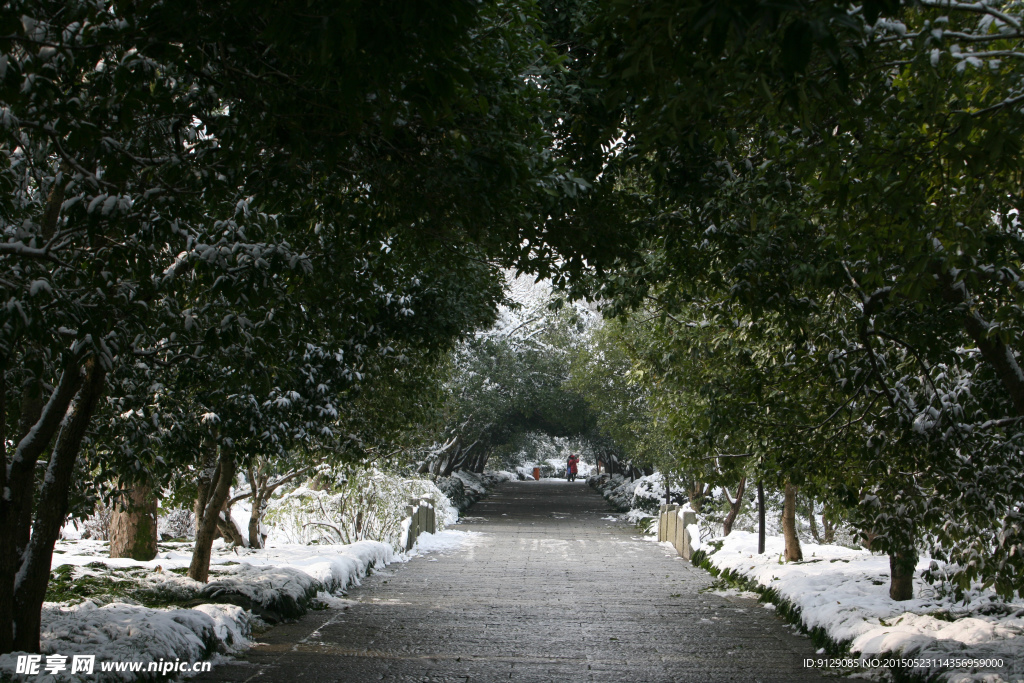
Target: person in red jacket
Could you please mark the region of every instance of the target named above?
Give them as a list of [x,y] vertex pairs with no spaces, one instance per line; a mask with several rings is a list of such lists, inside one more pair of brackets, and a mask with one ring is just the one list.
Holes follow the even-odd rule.
[[577,474],[578,470],[579,456],[576,454],[572,454],[569,458],[567,463],[568,471],[568,481],[575,481]]

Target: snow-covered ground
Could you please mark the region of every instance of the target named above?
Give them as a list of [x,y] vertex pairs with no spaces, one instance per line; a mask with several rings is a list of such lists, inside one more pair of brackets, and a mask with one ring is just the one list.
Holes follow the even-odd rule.
[[[264,625],[261,616],[268,620],[297,616],[318,602],[328,606],[374,569],[419,555],[450,552],[473,542],[480,533],[449,530],[421,535],[410,554],[397,554],[389,544],[366,540],[347,545],[279,545],[260,550],[229,549],[217,541],[208,584],[195,582],[180,573],[192,558],[187,544],[163,544],[157,559],[147,562],[107,558],[108,548],[104,542],[84,540],[59,542],[52,566],[73,581],[92,580],[121,594],[99,594],[83,600],[44,604],[40,674],[29,677],[33,681],[122,681],[145,680],[147,676],[129,672],[101,672],[102,662],[191,662],[236,653],[249,647],[253,627]],[[121,588],[143,601],[166,603],[211,600],[188,609],[148,607],[120,592]],[[70,674],[74,655],[95,655],[93,674]],[[46,655],[61,655],[67,658],[64,671],[45,673]],[[0,656],[0,674],[14,674],[18,653]]]
[[[894,656],[909,660],[903,670],[926,680],[997,682],[1024,680],[1024,601],[1004,602],[987,590],[970,593],[966,604],[959,603],[917,578],[914,587],[915,600],[897,602],[888,598],[889,576],[888,557],[842,546],[803,544],[804,561],[793,563],[780,563],[784,545],[782,537],[767,537],[765,554],[757,555],[757,535],[736,530],[723,540],[719,551],[706,544],[707,561],[718,570],[749,583],[767,601],[793,610],[808,631],[822,629],[835,644],[870,660]],[[918,575],[929,566],[927,560],[920,563]],[[994,660],[1003,666],[991,666]]]
[[[145,670],[152,663],[194,663],[234,654],[251,646],[252,629],[299,616],[311,607],[340,606],[340,595],[375,569],[421,555],[449,553],[473,542],[480,533],[442,529],[459,515],[447,496],[431,483],[428,490],[414,492],[432,499],[438,510],[439,532],[421,534],[410,553],[397,552],[405,540],[388,537],[386,542],[364,540],[347,544],[288,542],[292,536],[271,525],[266,549],[230,548],[221,540],[215,540],[208,584],[194,581],[184,575],[191,560],[192,543],[161,542],[156,559],[146,562],[110,557],[108,542],[83,538],[73,525],[55,547],[50,591],[60,602],[45,602],[42,617],[41,642],[42,658],[34,662],[39,674],[29,674],[25,681],[117,681],[164,680],[167,676]],[[450,479],[469,501],[484,495],[492,484],[515,477],[510,473],[475,474],[458,472]],[[24,652],[0,656],[0,680],[16,674],[19,661],[26,663]],[[94,656],[93,672],[72,673],[74,657]],[[141,672],[103,670],[103,663],[142,663]]]

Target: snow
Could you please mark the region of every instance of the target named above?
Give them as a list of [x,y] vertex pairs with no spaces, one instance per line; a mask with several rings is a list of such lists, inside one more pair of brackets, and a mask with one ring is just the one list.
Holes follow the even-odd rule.
[[436,552],[443,554],[464,548],[478,541],[484,534],[481,532],[446,530],[434,534],[424,533],[419,536],[415,545],[410,553],[412,556]]
[[[396,554],[391,545],[375,541],[362,541],[347,545],[276,545],[263,550],[229,549],[221,542],[215,544],[209,583],[203,584],[167,570],[188,566],[191,558],[190,543],[163,543],[158,558],[148,562],[106,557],[108,546],[99,540],[59,541],[52,567],[72,566],[75,579],[90,576],[130,581],[139,592],[181,600],[206,599],[227,600],[245,605],[215,603],[201,604],[191,609],[161,609],[142,606],[127,598],[105,597],[85,600],[77,604],[45,603],[42,618],[42,654],[96,655],[95,675],[60,674],[60,681],[131,681],[130,673],[99,672],[99,662],[114,661],[203,660],[212,653],[231,654],[249,647],[254,616],[297,617],[314,600],[331,607],[345,604],[337,595],[358,582],[373,569],[408,558]],[[448,551],[470,543],[475,533],[447,531],[426,538],[415,548],[418,553]],[[18,652],[0,657],[0,671],[14,671]],[[53,676],[40,675],[32,680],[53,681]]]
[[[979,659],[1001,658],[1006,664],[1024,660],[1024,601],[1004,602],[987,591],[973,591],[965,605],[943,595],[919,578],[930,562],[921,561],[914,583],[914,600],[896,602],[888,597],[889,577],[889,557],[862,550],[832,545],[803,544],[804,561],[792,563],[780,563],[785,543],[781,537],[767,537],[765,554],[757,555],[757,535],[736,530],[722,541],[721,549],[709,553],[707,560],[715,567],[756,583],[761,591],[770,590],[795,608],[806,630],[823,629],[835,643],[848,645],[850,652],[869,658],[890,654],[919,659],[962,658]],[[941,680],[962,682],[1023,680],[1005,677],[1009,670],[991,669],[943,671]],[[914,674],[934,674],[939,672],[915,669]]]
[[[132,604],[116,603],[100,606],[90,600],[71,606],[45,603],[42,614],[41,647],[42,654],[59,654],[67,656],[78,654],[96,655],[95,675],[62,673],[57,676],[45,674],[33,677],[32,681],[127,681],[135,679],[129,672],[99,672],[99,662],[108,661],[148,662],[179,659],[193,662],[203,660],[211,650],[225,654],[239,651],[250,646],[251,618],[244,610],[232,605],[202,605],[193,609],[155,610]],[[14,671],[18,653],[0,655],[0,671]]]
[[[638,478],[633,482],[619,474],[592,476],[587,479],[587,483],[601,492],[606,499],[620,510],[625,511],[636,509],[652,514],[656,513],[664,499],[664,477],[660,472]],[[678,493],[678,489],[673,489],[673,494]]]
[[[286,534],[271,534],[267,549],[231,548],[220,539],[214,543],[209,583],[195,582],[178,572],[191,562],[191,542],[160,542],[158,556],[151,562],[109,557],[109,543],[93,539],[82,539],[77,527],[69,527],[56,546],[51,568],[70,567],[73,580],[91,577],[109,582],[119,595],[98,595],[77,603],[46,603],[43,611],[42,654],[96,655],[94,675],[64,673],[32,677],[39,681],[134,681],[131,672],[100,672],[100,662],[196,661],[236,653],[249,647],[253,624],[298,616],[314,605],[343,609],[352,603],[339,596],[375,569],[416,556],[451,553],[472,546],[484,533],[449,530],[421,534],[411,552],[398,554],[391,543],[365,540],[347,544],[300,544],[284,542]],[[459,472],[452,476],[467,490],[482,496],[492,483],[516,478],[509,472],[478,474]],[[126,593],[149,604],[217,600],[188,609],[146,607],[122,595]],[[18,653],[0,656],[0,672],[14,672]],[[447,524],[456,521],[458,514],[450,505],[438,512]],[[430,491],[443,497],[431,483]]]

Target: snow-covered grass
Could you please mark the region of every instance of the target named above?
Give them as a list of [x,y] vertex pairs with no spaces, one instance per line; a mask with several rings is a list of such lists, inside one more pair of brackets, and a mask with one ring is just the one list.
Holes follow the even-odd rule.
[[[68,657],[68,669],[58,674],[43,674],[32,676],[30,680],[48,683],[52,681],[111,681],[162,680],[164,676],[124,672],[100,672],[100,662],[116,662],[200,661],[217,654],[229,654],[247,648],[250,644],[252,617],[242,609],[233,605],[206,604],[190,609],[159,610],[128,603],[113,603],[100,606],[89,599],[76,605],[45,604],[42,613],[41,650],[43,655],[58,654]],[[94,674],[70,674],[70,663],[72,655],[96,655]],[[15,672],[18,653],[0,655],[0,675]]]
[[630,523],[643,533],[651,535],[657,535],[659,526],[659,517],[639,508],[634,508],[624,513],[623,518]]
[[[474,542],[481,533],[449,530],[421,535],[410,554],[396,554],[389,544],[366,540],[346,545],[276,545],[263,550],[229,549],[220,540],[216,544],[209,584],[198,583],[182,575],[190,559],[188,544],[162,544],[158,558],[149,562],[101,557],[108,551],[105,542],[86,540],[61,542],[54,558],[54,582],[62,602],[47,602],[43,609],[42,654],[78,655],[96,655],[95,675],[70,675],[67,670],[55,677],[44,674],[31,678],[35,681],[121,681],[146,680],[145,673],[99,672],[99,661],[156,662],[162,660],[200,661],[216,655],[234,654],[249,647],[253,627],[284,618],[296,617],[319,603],[326,607],[345,602],[337,598],[374,569],[420,555],[451,552]],[[0,656],[0,675],[14,672],[18,653]]]
[[[758,592],[762,600],[773,604],[780,612],[800,623],[829,654],[857,654],[868,659],[894,656],[917,661],[899,669],[899,674],[909,679],[966,682],[1024,681],[1024,669],[1015,670],[1013,666],[1024,663],[1024,601],[1004,602],[989,591],[973,591],[965,604],[943,595],[917,577],[914,583],[915,600],[896,602],[888,597],[889,569],[887,556],[836,545],[803,544],[804,561],[782,564],[783,538],[767,537],[765,554],[757,555],[757,535],[737,530],[727,537],[706,545],[702,565],[743,587]],[[1002,660],[1003,667],[939,666],[936,659]],[[918,576],[930,563],[924,560],[918,567]]]
[[[95,655],[97,663],[113,661],[154,662],[161,660],[199,661],[217,654],[232,654],[248,647],[253,626],[299,616],[319,601],[325,603],[359,581],[374,569],[407,558],[396,554],[389,544],[370,540],[346,545],[277,545],[263,550],[229,549],[220,541],[216,543],[209,583],[201,584],[182,575],[192,557],[187,544],[162,544],[158,558],[148,562],[100,557],[108,550],[103,541],[62,541],[54,557],[50,596],[61,601],[44,604],[41,638],[42,654]],[[67,671],[50,680],[128,681],[146,679],[130,672],[98,672],[94,675],[71,678]],[[18,653],[0,657],[0,672],[13,673]],[[449,545],[465,541],[457,536],[448,540]],[[46,674],[32,679],[46,682]]]

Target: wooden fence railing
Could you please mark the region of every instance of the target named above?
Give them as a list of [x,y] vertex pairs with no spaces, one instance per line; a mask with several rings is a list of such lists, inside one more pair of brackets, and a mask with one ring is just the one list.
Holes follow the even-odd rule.
[[430,499],[410,499],[410,503],[406,508],[406,513],[410,521],[406,541],[406,551],[412,550],[419,535],[423,533],[436,533],[437,526],[436,521],[436,513]]

